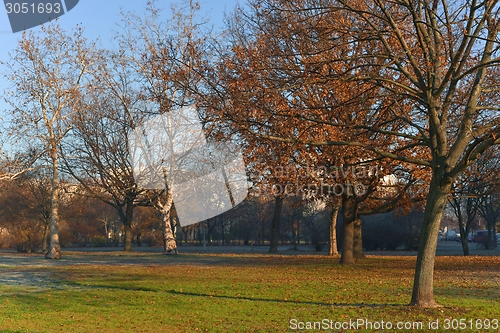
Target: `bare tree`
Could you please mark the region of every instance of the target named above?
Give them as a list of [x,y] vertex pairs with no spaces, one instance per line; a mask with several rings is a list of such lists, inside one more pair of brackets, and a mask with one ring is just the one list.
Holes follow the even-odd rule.
[[480,189],[480,194],[478,197],[478,214],[486,221],[488,232],[488,240],[485,248],[490,249],[497,246],[497,242],[495,241],[496,227],[498,221],[500,217],[500,192],[499,188],[500,184],[500,155],[497,149],[482,156],[477,162],[481,171],[481,176],[476,184]]
[[481,198],[484,194],[484,190],[480,183],[480,179],[485,177],[481,159],[470,166],[468,170],[456,178],[448,200],[449,204],[452,208],[455,215],[457,217],[460,231],[460,235],[464,256],[468,256],[469,254],[468,237],[473,221],[475,221],[479,208]]
[[[195,22],[199,3],[191,1],[183,3],[179,6],[172,6],[170,17],[165,20],[161,17],[166,14],[158,7],[157,1],[148,1],[145,15],[141,17],[133,13],[123,13],[123,25],[122,30],[118,37],[120,48],[120,56],[135,73],[135,77],[143,97],[150,102],[148,112],[142,115],[155,116],[161,116],[176,108],[192,105],[196,100],[193,96],[195,91],[199,90],[200,74],[201,70],[204,66],[203,62],[205,49],[204,43],[205,38],[200,29],[203,23]],[[165,253],[178,252],[170,221],[171,210],[173,203],[173,184],[166,182],[167,178],[173,180],[172,170],[165,170],[165,181],[162,188],[150,190],[148,196],[151,201],[151,205],[161,213],[162,217]],[[143,124],[137,122],[134,127]],[[142,118],[146,121],[147,117]]]
[[29,194],[33,199],[34,204],[33,207],[37,218],[43,226],[42,251],[45,254],[47,250],[47,242],[48,234],[51,218],[51,185],[50,178],[43,174],[34,174],[27,178],[24,185],[28,190]]
[[42,251],[46,251],[47,236],[48,226],[50,222],[50,178],[43,178],[35,174],[24,174],[23,176],[13,180],[5,181],[2,187],[0,213],[2,217],[2,226],[9,231],[11,241],[11,245],[15,245],[18,251],[34,252],[42,244]]
[[7,95],[6,99],[12,107],[12,124],[11,129],[18,139],[23,137],[32,142],[36,141],[42,151],[46,154],[50,162],[51,178],[51,202],[50,245],[45,258],[58,259],[62,256],[59,241],[59,224],[58,201],[60,189],[59,180],[59,146],[71,127],[67,121],[74,109],[80,98],[82,89],[86,83],[86,77],[92,64],[92,52],[83,36],[83,30],[78,27],[71,33],[67,33],[56,24],[50,24],[42,28],[42,34],[36,35],[32,32],[24,33],[7,66],[6,78],[12,83],[12,91]]
[[99,58],[100,70],[93,72],[94,78],[93,85],[86,92],[85,97],[78,106],[78,112],[72,115],[71,121],[73,129],[62,147],[64,170],[74,178],[84,189],[76,191],[80,194],[97,198],[115,208],[124,227],[124,251],[132,251],[132,224],[134,208],[138,205],[146,204],[145,199],[142,195],[144,191],[137,186],[133,174],[127,142],[129,133],[136,119],[131,119],[130,114],[139,114],[133,111],[139,108],[143,110],[144,103],[138,97],[138,93],[127,79],[128,69],[116,65],[111,54],[106,54]]

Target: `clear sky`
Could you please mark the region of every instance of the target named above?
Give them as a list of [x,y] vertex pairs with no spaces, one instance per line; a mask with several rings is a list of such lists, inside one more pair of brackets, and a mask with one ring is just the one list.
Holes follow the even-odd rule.
[[[79,24],[85,28],[85,34],[88,39],[100,38],[104,45],[112,37],[112,30],[118,30],[117,24],[120,20],[120,7],[125,12],[135,12],[138,14],[143,14],[147,0],[80,0],[77,6],[67,13],[59,18],[59,24],[65,29],[69,30]],[[223,29],[223,20],[225,12],[231,12],[238,2],[235,0],[199,0],[201,8],[200,15],[203,15],[213,26],[215,30]],[[21,37],[22,32],[16,33],[12,33],[7,14],[3,6],[0,6],[0,61],[6,61],[9,57],[9,52],[15,48],[17,44],[17,40]],[[157,2],[159,7],[165,8],[165,13],[170,13],[170,5],[182,2],[175,0],[160,0]],[[7,86],[2,75],[0,77],[0,96],[3,95],[4,90]],[[0,114],[3,114],[6,106],[4,102],[0,100]],[[5,70],[0,65],[0,74]],[[38,26],[30,30],[36,30],[40,29]]]

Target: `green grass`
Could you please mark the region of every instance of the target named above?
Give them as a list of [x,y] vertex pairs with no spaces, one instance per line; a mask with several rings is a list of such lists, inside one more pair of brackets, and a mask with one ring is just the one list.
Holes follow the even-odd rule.
[[[445,307],[433,309],[419,309],[406,306],[410,299],[415,257],[369,257],[351,267],[339,266],[338,260],[321,256],[215,255],[182,255],[176,256],[147,255],[142,257],[121,255],[115,256],[109,264],[87,264],[71,265],[72,255],[65,256],[66,264],[62,266],[41,266],[43,258],[34,265],[14,266],[0,265],[0,275],[14,271],[34,281],[23,285],[0,285],[0,331],[11,332],[260,332],[290,332],[290,320],[294,318],[303,323],[323,320],[346,321],[364,318],[374,322],[423,322],[425,329],[429,322],[439,319],[441,326],[440,332],[451,332],[442,326],[446,319],[500,319],[500,257],[438,257],[435,276],[435,290],[437,301]],[[499,330],[472,329],[468,328],[464,332]],[[383,330],[361,330],[356,332],[379,332]],[[47,288],[43,286],[46,280],[50,282]],[[394,328],[390,332],[405,332]]]

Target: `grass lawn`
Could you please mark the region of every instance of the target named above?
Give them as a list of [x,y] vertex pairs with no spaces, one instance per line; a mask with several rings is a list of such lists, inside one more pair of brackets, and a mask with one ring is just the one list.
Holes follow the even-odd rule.
[[[336,332],[352,332],[352,326],[335,330],[335,325],[358,320],[366,320],[372,323],[372,330],[359,325],[357,332],[427,332],[429,323],[439,320],[439,329],[434,332],[497,332],[500,328],[483,329],[489,324],[485,319],[500,320],[500,257],[437,257],[435,278],[435,293],[438,301],[444,307],[433,309],[418,309],[406,306],[410,299],[415,257],[367,257],[351,267],[340,266],[337,259],[320,256],[277,256],[250,254],[227,255],[183,254],[176,256],[163,256],[159,254],[66,254],[62,261],[53,264],[39,256],[29,258],[20,265],[14,260],[0,264],[0,277],[11,277],[0,279],[0,332],[289,332],[319,321],[323,328],[309,331]],[[397,322],[415,325],[414,329],[397,329]],[[460,318],[467,328],[459,331]],[[382,320],[386,326],[392,324],[392,329],[382,329]],[[422,322],[423,329],[419,331],[418,322]]]

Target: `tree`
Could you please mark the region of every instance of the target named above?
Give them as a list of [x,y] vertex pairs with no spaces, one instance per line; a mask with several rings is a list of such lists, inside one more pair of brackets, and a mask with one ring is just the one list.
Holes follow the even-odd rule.
[[269,228],[271,224],[271,220],[273,216],[275,207],[273,197],[266,195],[262,195],[262,192],[253,188],[250,192],[246,200],[239,205],[234,209],[224,214],[229,216],[229,218],[238,221],[238,228],[242,234],[246,246],[253,240],[253,244],[263,245],[270,232]]
[[[430,167],[432,175],[426,203],[423,227],[416,268],[413,292],[411,304],[418,306],[435,306],[433,290],[433,271],[439,226],[444,207],[453,182],[473,161],[492,146],[500,142],[498,121],[499,117],[495,97],[496,88],[492,77],[498,70],[497,38],[499,26],[497,1],[454,3],[451,7],[444,1],[436,1],[429,5],[426,1],[392,3],[377,0],[369,3],[338,1],[338,9],[347,13],[356,23],[354,29],[339,31],[343,36],[357,44],[365,44],[366,48],[362,52],[349,57],[360,71],[349,74],[351,79],[379,84],[383,92],[399,98],[412,106],[410,112],[394,105],[391,111],[391,121],[380,124],[375,121],[365,126],[368,131],[405,139],[405,145],[375,150],[380,156]],[[410,157],[401,155],[402,151],[414,150],[417,146],[429,151],[430,158],[423,158],[415,154]],[[407,125],[399,130],[393,130],[395,123]],[[354,139],[349,145],[359,145],[372,149]]]
[[337,225],[338,213],[340,209],[340,201],[339,199],[334,197],[332,200],[330,219],[330,224],[329,229],[330,235],[329,240],[329,254],[330,256],[337,255],[338,253],[337,236]]
[[47,229],[50,218],[50,179],[43,180],[37,177],[38,175],[25,175],[23,177],[10,181],[4,181],[2,185],[0,214],[2,217],[2,227],[8,230],[11,245],[14,245],[19,252],[35,252],[40,245],[45,246],[47,238]]
[[50,244],[46,257],[50,259],[59,259],[61,254],[59,239],[59,221],[58,204],[60,188],[59,181],[59,149],[62,141],[71,128],[67,121],[81,97],[81,91],[86,83],[86,78],[93,61],[92,50],[82,36],[83,30],[78,26],[71,35],[55,24],[50,24],[42,28],[42,35],[36,35],[32,32],[24,33],[18,47],[13,52],[11,61],[7,65],[6,77],[12,84],[12,90],[6,99],[12,107],[12,125],[11,130],[19,137],[24,137],[39,144],[40,150],[47,154],[49,160],[51,173],[51,203]]
[[[313,52],[301,53],[286,48],[284,53],[277,42],[274,51],[258,40],[254,45],[273,56],[273,66],[263,63],[252,64],[251,70],[266,68],[283,75],[297,70],[300,75],[287,75],[288,80],[274,80],[274,88],[284,92],[283,83],[298,92],[303,84],[302,77],[312,77],[318,82],[345,82],[358,85],[356,92],[364,92],[374,88],[376,100],[362,93],[353,94],[342,104],[338,103],[339,98],[329,100],[336,108],[318,108],[307,99],[293,113],[274,111],[272,115],[290,124],[300,122],[307,123],[307,131],[260,133],[261,137],[282,142],[301,143],[309,147],[326,146],[357,147],[386,159],[427,167],[432,175],[427,195],[422,233],[417,260],[411,305],[427,307],[436,306],[433,290],[433,273],[439,226],[445,204],[454,180],[483,153],[500,142],[500,130],[494,77],[499,71],[498,45],[497,41],[499,22],[497,1],[455,3],[450,6],[444,1],[415,1],[389,2],[380,0],[368,1],[268,1],[259,5],[263,14],[254,20],[258,27],[267,27],[265,19],[274,15],[285,15],[291,24],[301,17],[308,36],[317,37],[322,30],[329,37],[332,45]],[[314,59],[310,63],[311,69],[277,65],[281,59]],[[363,122],[353,122],[341,117],[353,113],[341,111],[343,105],[356,106],[359,111],[355,116]],[[302,41],[300,31],[289,24],[287,31],[291,41]],[[249,106],[247,101],[243,106],[255,113],[268,116],[269,111]],[[315,126],[330,134],[327,138],[313,135]],[[281,32],[267,30],[272,41],[284,41],[277,38]],[[293,105],[296,100],[292,94],[286,98]],[[349,135],[334,135],[330,133],[349,133]],[[246,130],[256,132],[253,128],[246,126]],[[330,56],[326,59],[321,57],[326,54]]]
[[491,249],[497,246],[496,237],[496,226],[498,221],[500,217],[500,208],[499,193],[491,193],[486,195],[481,198],[481,202],[479,210],[480,214],[485,220],[487,224],[488,232],[488,240],[485,245],[486,249]]
[[291,235],[291,242],[295,251],[298,250],[298,246],[300,233],[299,231],[300,227],[300,223],[303,218],[304,212],[304,203],[301,197],[289,197],[284,208],[284,216],[288,223],[289,230],[285,229],[286,235],[285,239],[289,240],[288,233],[292,234]]
[[[171,15],[164,22],[162,17],[163,13],[157,5],[157,1],[148,1],[145,16],[140,17],[132,13],[123,14],[123,29],[118,39],[120,47],[120,58],[126,62],[127,66],[135,71],[134,77],[144,99],[150,101],[148,110],[143,110],[143,114],[160,118],[172,110],[193,105],[197,101],[193,96],[198,89],[201,78],[200,73],[205,66],[205,36],[201,29],[203,24],[197,21],[196,13],[199,9],[199,3],[191,1],[182,3],[181,6],[172,6]],[[162,214],[165,254],[173,251],[177,254],[177,248],[170,221],[170,217],[173,204],[173,185],[165,180],[174,178],[170,170],[163,170],[166,177],[162,188],[149,190],[150,204]],[[138,128],[142,123],[136,123],[133,128]],[[148,117],[144,117],[142,121],[147,121]]]
[[[108,244],[107,239],[108,232],[112,230],[112,221],[118,218],[117,214],[112,207],[106,204],[97,198],[74,195],[70,192],[66,192],[62,203],[61,212],[61,220],[62,224],[61,233],[61,241],[63,245],[68,246],[104,246]],[[102,216],[105,216],[108,224],[106,228],[102,221]],[[74,184],[68,183],[66,187],[75,187]]]
[[[85,97],[78,105],[78,112],[74,113],[71,118],[72,130],[69,138],[62,146],[64,170],[82,186],[76,189],[76,194],[97,198],[115,209],[124,227],[125,238],[124,243],[124,251],[132,251],[132,224],[134,208],[139,205],[145,205],[144,190],[139,188],[134,178],[127,144],[128,136],[134,122],[130,117],[134,110],[144,107],[127,78],[127,69],[114,62],[107,63],[104,56],[95,57],[100,64],[100,70],[93,72],[94,78],[93,85],[86,90]],[[108,59],[115,60],[111,54]]]
[[[313,127],[308,127],[299,119],[292,118],[295,109],[314,104],[310,111],[330,97],[325,87],[318,87],[313,83],[314,79],[305,74],[318,59],[309,59],[304,56],[304,52],[315,52],[307,48],[323,48],[323,36],[294,39],[294,35],[300,34],[301,27],[296,23],[303,18],[295,18],[283,12],[268,10],[280,6],[275,2],[269,1],[264,3],[251,3],[252,13],[248,16],[243,12],[236,13],[228,30],[229,40],[228,50],[223,54],[215,76],[214,96],[222,101],[212,104],[213,109],[218,109],[219,119],[239,130],[239,135],[245,139],[248,164],[252,168],[252,162],[266,164],[270,172],[261,172],[259,182],[268,182],[270,190],[281,189],[288,193],[291,186],[293,195],[309,192],[306,187],[313,184],[315,188],[319,188],[321,175],[305,171],[312,165],[316,166],[324,161],[331,164],[340,162],[342,158],[325,161],[333,148],[324,148],[331,151],[322,153],[313,148],[302,145],[293,146],[286,142],[270,142],[268,137],[277,136],[293,137],[297,133],[316,136],[325,135],[326,131],[319,131]],[[270,251],[276,251],[278,223],[278,214],[274,214]],[[342,155],[348,164],[350,151]],[[286,28],[293,23],[296,30]],[[317,156],[321,154],[323,161],[318,162]],[[278,195],[275,207],[280,208]],[[327,58],[328,54],[319,56]],[[287,172],[276,172],[281,169]]]
[[481,178],[490,181],[491,179],[485,169],[484,156],[477,160],[463,173],[457,177],[454,183],[448,200],[458,221],[460,231],[460,235],[464,256],[469,256],[468,236],[473,222],[474,222],[478,212],[481,199],[481,197],[485,195],[485,190],[481,185]]
[[488,154],[484,154],[477,162],[480,166],[482,170],[482,175],[477,184],[480,189],[480,195],[477,199],[478,203],[478,213],[486,222],[488,230],[488,240],[485,245],[488,250],[497,246],[497,242],[495,241],[496,225],[500,217],[500,192],[499,187],[500,183],[499,179],[500,161],[498,150],[495,151],[489,151]]
[[[219,118],[233,125],[248,144],[247,155],[257,161],[259,157],[266,161],[285,167],[295,165],[296,170],[307,170],[312,166],[314,170],[300,179],[303,184],[297,184],[301,192],[310,185],[314,185],[317,195],[331,194],[342,197],[345,237],[341,259],[342,264],[354,264],[356,256],[362,258],[361,221],[358,216],[359,205],[369,197],[353,190],[358,185],[372,187],[372,192],[377,190],[380,179],[400,165],[381,160],[374,151],[364,150],[357,146],[340,148],[333,145],[320,145],[316,143],[332,140],[358,140],[368,146],[379,147],[400,145],[399,139],[373,134],[363,129],[364,124],[371,121],[377,110],[397,102],[390,97],[383,97],[382,102],[377,94],[379,89],[376,85],[345,80],[342,76],[351,64],[330,61],[359,51],[360,47],[342,43],[331,37],[335,30],[349,23],[340,16],[329,15],[324,6],[309,6],[305,1],[286,2],[276,0],[260,2],[251,2],[249,14],[241,11],[235,15],[228,30],[230,44],[217,69],[215,92],[223,101],[219,103]],[[357,168],[370,167],[379,171],[361,179],[352,171]]]
[[50,178],[45,175],[31,174],[25,181],[24,185],[28,190],[29,195],[31,196],[34,203],[33,208],[37,218],[43,226],[42,248],[42,252],[46,254],[47,248],[47,242],[48,234],[51,218],[51,187]]

